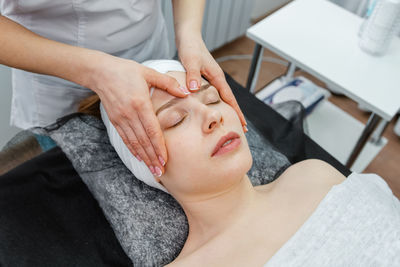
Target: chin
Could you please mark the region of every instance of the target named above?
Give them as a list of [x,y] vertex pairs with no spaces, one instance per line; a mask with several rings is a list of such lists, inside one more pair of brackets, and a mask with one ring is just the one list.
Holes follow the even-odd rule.
[[246,146],[243,146],[241,150],[237,151],[235,155],[226,155],[232,157],[227,157],[219,162],[217,164],[216,168],[220,171],[220,175],[231,177],[238,177],[240,178],[246,174],[250,170],[253,163],[253,161],[251,153],[246,143]]

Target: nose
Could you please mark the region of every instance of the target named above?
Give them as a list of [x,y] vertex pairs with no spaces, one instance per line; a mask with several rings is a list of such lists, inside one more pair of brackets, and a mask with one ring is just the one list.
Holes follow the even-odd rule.
[[220,111],[215,109],[210,108],[206,108],[206,110],[204,113],[205,119],[204,117],[203,124],[203,130],[206,134],[207,133],[214,131],[215,128],[221,126],[219,125],[223,124],[223,117]]

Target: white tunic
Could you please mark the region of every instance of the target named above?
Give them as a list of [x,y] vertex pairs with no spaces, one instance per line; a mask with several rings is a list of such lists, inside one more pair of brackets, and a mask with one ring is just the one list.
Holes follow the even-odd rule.
[[[0,0],[0,10],[1,14],[42,36],[53,40],[76,46],[99,50],[120,57],[134,60],[138,62],[150,59],[170,58],[165,23],[158,0],[120,0],[116,1],[100,0]],[[90,90],[74,83],[56,77],[31,73],[13,68],[12,73],[13,92],[11,116],[11,124],[24,129],[35,126],[44,126],[54,122],[58,118],[76,111],[80,100],[93,93]]]

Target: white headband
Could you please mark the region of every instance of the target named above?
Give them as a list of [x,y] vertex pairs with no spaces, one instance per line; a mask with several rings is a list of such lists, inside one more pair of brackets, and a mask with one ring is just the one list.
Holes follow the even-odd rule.
[[[110,142],[123,162],[126,166],[134,175],[138,179],[142,181],[148,185],[156,188],[168,193],[165,187],[158,183],[148,167],[143,161],[139,161],[129,150],[118,133],[116,129],[113,125],[109,119],[107,114],[104,109],[102,103],[100,103],[100,110],[102,119],[106,127]],[[166,73],[170,71],[180,71],[185,72],[185,69],[179,61],[171,60],[150,60],[142,63],[144,65],[157,71],[161,73]],[[154,86],[150,90],[150,98],[152,95],[154,90]]]

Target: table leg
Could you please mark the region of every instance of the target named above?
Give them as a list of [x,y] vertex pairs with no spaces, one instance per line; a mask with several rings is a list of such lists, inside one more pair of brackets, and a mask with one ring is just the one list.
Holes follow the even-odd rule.
[[259,44],[256,43],[251,64],[249,73],[247,81],[246,88],[249,92],[254,93],[255,88],[258,78],[260,68],[262,60],[263,52],[264,48]]
[[381,120],[381,121],[377,127],[376,128],[374,132],[371,137],[371,142],[377,145],[379,145],[381,142],[382,137],[383,133],[389,124],[389,121],[383,120]]
[[296,69],[296,67],[294,63],[292,62],[290,62],[290,64],[284,77],[285,80],[288,81],[292,79],[295,71]]
[[351,168],[361,151],[379,123],[382,119],[381,117],[374,113],[372,113],[361,135],[351,153],[346,163],[346,168]]

